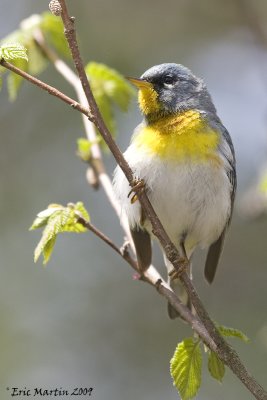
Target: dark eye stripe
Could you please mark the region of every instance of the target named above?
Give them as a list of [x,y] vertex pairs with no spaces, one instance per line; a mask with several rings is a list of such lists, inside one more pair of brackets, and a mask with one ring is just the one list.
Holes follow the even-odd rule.
[[176,81],[175,77],[174,77],[171,75],[167,75],[164,79],[164,83],[168,84],[172,84]]

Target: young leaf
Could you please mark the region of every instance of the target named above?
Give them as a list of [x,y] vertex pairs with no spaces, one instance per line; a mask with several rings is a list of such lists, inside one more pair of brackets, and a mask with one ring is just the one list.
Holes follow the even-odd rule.
[[52,204],[45,210],[39,213],[31,226],[30,230],[34,230],[44,226],[44,228],[41,239],[36,248],[34,254],[34,261],[36,262],[42,253],[44,259],[43,263],[46,264],[50,258],[53,250],[57,235],[62,232],[74,232],[78,233],[85,232],[86,228],[82,224],[78,223],[78,219],[81,217],[87,221],[89,221],[89,217],[88,213],[84,207],[83,203],[79,202],[75,204],[70,203],[65,207],[58,204]]
[[126,79],[116,71],[106,66],[106,65],[94,62],[90,62],[86,67],[86,72],[90,81],[94,96],[106,123],[111,132],[114,134],[116,129],[113,106],[116,105],[123,111],[127,111],[131,100],[135,95],[135,91]]
[[79,233],[86,232],[87,230],[83,225],[77,222],[77,221],[80,217],[89,222],[91,220],[90,219],[89,215],[82,202],[77,202],[76,204],[70,203],[67,206],[70,211],[70,217],[68,221],[66,223],[63,230],[66,232],[74,232]]
[[238,338],[244,341],[245,342],[249,342],[249,338],[241,331],[237,329],[223,326],[224,325],[218,325],[217,328],[221,335],[227,337],[233,337]]
[[[48,12],[39,15],[35,14],[24,20],[20,24],[19,29],[13,32],[1,41],[0,54],[0,59],[3,58],[8,61],[11,60],[17,66],[26,72],[29,72],[30,74],[37,75],[44,71],[48,64],[48,61],[36,42],[35,37],[36,32],[42,33],[48,44],[53,46],[59,52],[65,56],[69,56],[69,51],[64,34],[64,28],[61,20],[55,16]],[[11,72],[4,68],[3,73],[8,73],[8,86],[9,96],[11,100],[15,100],[19,89],[23,80],[21,77]],[[17,65],[16,61],[26,61]],[[27,65],[26,63],[29,57],[29,62]],[[2,69],[0,65],[0,71],[2,74]],[[28,53],[27,57],[26,48]]]
[[27,46],[29,62],[28,63],[28,72],[33,75],[37,75],[43,72],[46,68],[48,64],[48,60],[40,49],[36,44],[34,40],[30,40]]
[[27,52],[26,48],[21,44],[17,43],[5,43],[1,45],[0,50],[0,59],[2,59],[2,58],[7,61],[17,59],[23,59],[27,61],[28,61]]
[[208,368],[210,373],[212,377],[220,382],[221,383],[225,373],[225,367],[223,363],[219,358],[215,352],[211,351],[210,350],[208,357]]
[[37,216],[32,225],[30,228],[30,230],[34,230],[44,226],[47,225],[49,217],[56,211],[63,210],[64,208],[62,205],[58,204],[50,204],[46,210],[44,210],[37,214]]
[[194,338],[188,338],[183,341],[179,343],[171,360],[170,365],[170,370],[174,383],[178,390],[182,400],[187,400],[191,399],[196,396],[200,386],[201,382],[202,356],[200,346],[200,342],[195,340]]
[[90,79],[95,86],[100,85],[104,93],[114,102],[119,106],[122,111],[127,111],[131,98],[135,95],[135,91],[128,81],[119,73],[115,69],[110,68],[103,64],[94,62],[90,62],[86,67],[86,71]]
[[[23,78],[19,75],[16,74],[12,72],[11,71],[8,75],[7,80],[7,87],[10,101],[12,101],[16,100],[19,88],[20,88],[23,82]],[[25,59],[14,59],[12,63],[17,67],[21,69],[26,70],[28,69],[27,63]]]
[[[44,247],[42,251],[43,253],[43,264],[46,265],[50,259],[51,256],[53,251],[56,240],[56,235],[49,240],[47,242]],[[35,263],[39,257],[39,254],[38,256],[35,260]]]
[[49,12],[44,12],[41,16],[42,18],[40,24],[40,28],[44,36],[48,43],[54,47],[59,53],[66,57],[70,57],[70,53],[64,34],[64,27],[61,19],[54,15]]
[[87,162],[90,160],[91,154],[91,148],[92,144],[88,139],[84,138],[78,138],[77,141],[77,154],[83,161]]

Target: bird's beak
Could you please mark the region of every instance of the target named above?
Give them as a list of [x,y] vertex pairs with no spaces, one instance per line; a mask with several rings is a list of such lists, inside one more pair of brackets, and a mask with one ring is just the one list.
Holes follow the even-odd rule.
[[149,82],[139,78],[126,77],[126,79],[127,79],[134,85],[139,89],[152,88],[152,84]]

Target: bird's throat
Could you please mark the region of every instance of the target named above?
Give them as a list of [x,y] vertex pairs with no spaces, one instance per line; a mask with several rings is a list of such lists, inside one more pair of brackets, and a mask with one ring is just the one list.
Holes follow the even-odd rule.
[[188,110],[180,113],[163,117],[158,120],[143,127],[139,133],[135,137],[134,142],[139,149],[158,156],[163,159],[177,161],[184,159],[197,160],[204,160],[208,158],[214,158],[219,141],[219,133],[212,129],[207,122],[203,118],[199,112],[195,110]]

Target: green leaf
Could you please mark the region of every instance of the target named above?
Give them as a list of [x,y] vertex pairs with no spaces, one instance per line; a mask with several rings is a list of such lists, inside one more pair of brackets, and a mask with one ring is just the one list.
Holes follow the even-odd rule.
[[88,139],[84,138],[78,138],[77,141],[77,153],[80,158],[84,161],[88,162],[90,160],[91,154],[91,150],[92,144]]
[[41,15],[42,19],[40,23],[40,27],[46,40],[47,40],[48,44],[52,45],[59,53],[66,57],[70,57],[70,52],[65,38],[64,31],[64,27],[61,19],[54,15],[49,12],[45,12]]
[[[18,92],[23,82],[23,78],[19,75],[16,74],[12,72],[11,71],[8,75],[7,80],[7,87],[10,101],[12,101],[16,100]],[[17,59],[12,62],[16,67],[17,67],[25,71],[26,69],[27,71],[28,67],[26,60],[22,59]]]
[[44,259],[43,263],[46,264],[50,258],[53,250],[57,235],[63,232],[73,232],[80,233],[88,231],[82,224],[78,223],[78,219],[82,218],[89,222],[89,217],[88,213],[84,207],[83,203],[79,202],[75,204],[70,203],[65,207],[59,204],[52,204],[45,210],[39,213],[30,228],[31,231],[39,228],[44,227],[41,239],[36,248],[34,254],[34,261],[36,262],[42,253]]
[[19,59],[23,59],[27,61],[28,61],[27,51],[25,47],[21,44],[19,43],[5,43],[1,45],[0,50],[0,59],[3,59],[7,61],[12,60]]
[[37,75],[43,72],[46,68],[48,64],[48,61],[41,50],[40,50],[39,46],[37,46],[34,40],[29,41],[27,48],[28,50],[28,56],[29,60],[28,65],[28,69],[29,73],[33,75]]
[[77,219],[80,218],[80,217],[89,222],[91,220],[90,219],[89,215],[82,202],[77,202],[76,204],[70,203],[67,206],[70,211],[70,217],[64,227],[64,231],[69,232],[74,232],[79,233],[86,232],[87,230],[84,226],[79,223],[77,223]]
[[200,341],[193,338],[188,338],[183,341],[179,343],[171,360],[170,365],[171,376],[172,376],[174,383],[178,390],[182,400],[186,400],[191,399],[195,397],[199,389],[201,382],[202,356],[200,346]]
[[[66,40],[65,40],[63,24],[61,20],[49,12],[44,13],[39,15],[35,14],[22,21],[18,29],[9,35],[0,42],[0,59],[3,58],[8,61],[12,60],[14,64],[23,70],[30,73],[30,74],[37,75],[44,71],[48,64],[48,61],[43,53],[40,49],[35,40],[35,34],[38,30],[42,32],[48,44],[53,46],[59,53],[69,57],[70,54]],[[23,81],[23,78],[5,69],[4,72],[8,72],[8,90],[10,99],[15,101],[19,89]],[[21,61],[24,60],[25,62],[18,65],[15,61]],[[27,66],[26,61],[29,57],[29,63]],[[0,72],[2,72],[2,68],[0,66]]]
[[222,325],[218,325],[217,328],[221,335],[227,337],[233,337],[238,338],[244,341],[245,342],[249,342],[249,338],[241,331],[237,329],[223,326]]
[[[50,259],[53,251],[56,240],[56,235],[49,240],[47,242],[44,247],[42,251],[43,253],[43,264],[46,265]],[[39,257],[40,256],[38,256],[35,262],[36,262]]]
[[220,382],[221,383],[225,373],[225,368],[224,364],[219,358],[215,352],[211,351],[210,350],[208,357],[208,368],[210,373],[212,377]]
[[42,227],[46,225],[51,215],[56,211],[58,211],[64,209],[64,208],[62,205],[58,204],[50,204],[47,209],[44,210],[37,214],[37,216],[32,225],[30,228],[30,230],[34,230]]
[[135,95],[135,91],[126,79],[119,73],[103,64],[94,62],[90,62],[86,67],[86,72],[90,81],[93,93],[99,108],[108,127],[113,134],[115,133],[116,129],[114,114],[114,105],[116,105],[123,111],[127,111],[131,100]]

